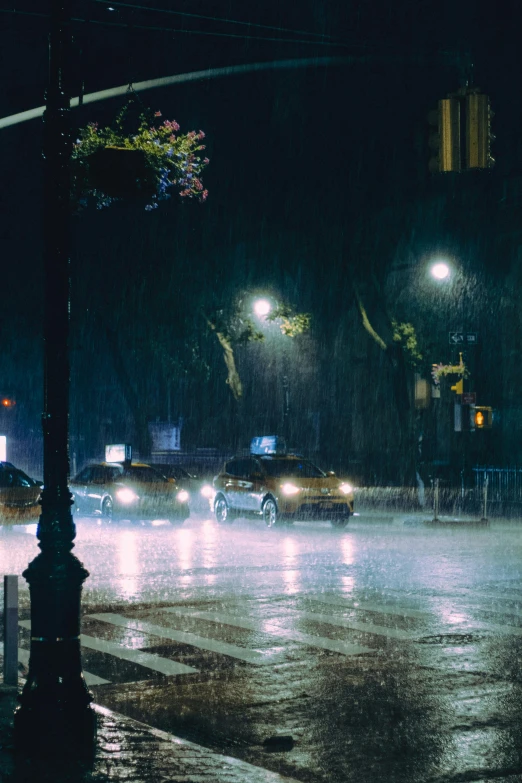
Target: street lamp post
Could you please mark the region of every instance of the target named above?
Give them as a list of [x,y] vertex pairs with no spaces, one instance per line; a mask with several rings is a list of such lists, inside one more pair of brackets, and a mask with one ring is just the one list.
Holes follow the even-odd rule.
[[70,102],[64,77],[69,49],[69,0],[52,0],[49,51],[49,81],[44,119],[44,271],[45,275],[44,356],[44,410],[42,419],[44,451],[44,484],[37,535],[41,552],[23,573],[29,584],[31,604],[31,640],[29,672],[15,715],[15,742],[18,749],[31,755],[63,754],[77,756],[92,755],[96,732],[95,714],[90,705],[92,700],[82,673],[80,646],[80,600],[82,585],[89,573],[72,553],[76,531],[71,511],[72,497],[68,487],[69,460],[68,445],[69,362],[68,351],[70,288],[70,165],[71,149]]

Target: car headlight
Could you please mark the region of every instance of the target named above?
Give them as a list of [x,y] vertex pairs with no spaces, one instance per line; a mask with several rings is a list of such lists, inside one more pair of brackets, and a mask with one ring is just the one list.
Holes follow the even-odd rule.
[[132,489],[128,488],[124,488],[116,491],[116,496],[122,503],[129,504],[138,501],[139,497]]
[[184,490],[180,490],[176,496],[177,500],[182,503],[186,503],[189,499],[189,495],[188,491]]
[[214,495],[214,491],[213,487],[207,484],[206,483],[203,487],[202,485],[200,492],[202,496],[209,499],[210,498]]
[[286,483],[281,486],[282,491],[285,495],[290,496],[295,495],[300,492],[300,488],[290,483]]
[[341,492],[345,494],[349,494],[353,492],[353,486],[348,483],[342,483],[339,488]]

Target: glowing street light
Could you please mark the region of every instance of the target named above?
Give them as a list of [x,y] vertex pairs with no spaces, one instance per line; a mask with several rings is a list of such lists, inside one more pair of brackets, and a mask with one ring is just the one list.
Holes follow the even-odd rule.
[[435,262],[430,268],[431,275],[438,280],[445,280],[449,278],[451,274],[451,270],[448,264],[444,262]]
[[253,309],[255,314],[260,318],[264,318],[271,312],[272,306],[270,302],[266,299],[257,299],[254,303]]

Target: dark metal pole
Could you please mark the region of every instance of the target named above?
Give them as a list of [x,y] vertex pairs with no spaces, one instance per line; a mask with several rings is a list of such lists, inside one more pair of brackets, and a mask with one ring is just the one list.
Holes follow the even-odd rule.
[[72,552],[76,532],[71,510],[72,497],[68,487],[69,460],[68,441],[69,368],[68,345],[70,296],[70,163],[71,153],[70,102],[64,77],[70,50],[70,0],[51,0],[51,26],[49,52],[49,81],[44,119],[44,263],[45,281],[43,442],[44,446],[44,487],[42,493],[42,509],[37,532],[41,552],[22,574],[29,583],[31,602],[31,643],[29,673],[15,715],[15,740],[18,748],[33,755],[60,754],[83,756],[92,754],[96,735],[95,715],[90,705],[92,699],[82,674],[80,647],[80,601],[82,585],[88,573]]

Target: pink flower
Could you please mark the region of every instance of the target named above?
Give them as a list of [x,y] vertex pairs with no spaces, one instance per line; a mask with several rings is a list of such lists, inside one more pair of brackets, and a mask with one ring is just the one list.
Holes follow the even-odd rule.
[[174,120],[173,121],[165,120],[163,124],[163,127],[169,130],[176,131],[178,131],[180,127],[178,123]]
[[161,117],[162,115],[161,111],[156,111],[154,114],[155,117]]

